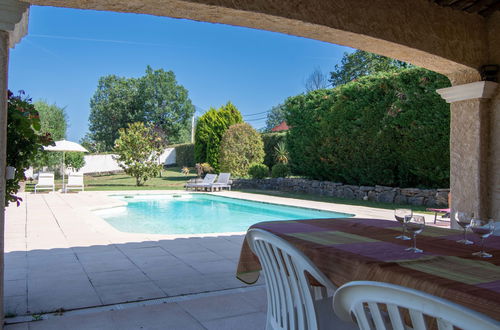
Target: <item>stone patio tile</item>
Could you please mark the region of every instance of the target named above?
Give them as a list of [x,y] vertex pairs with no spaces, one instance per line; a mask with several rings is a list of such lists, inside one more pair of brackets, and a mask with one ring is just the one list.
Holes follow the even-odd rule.
[[138,255],[127,256],[139,267],[155,267],[161,265],[173,267],[174,266],[183,263],[179,259],[169,254],[163,255],[153,255],[142,254]]
[[27,283],[26,279],[21,279],[17,280],[10,280],[4,281],[4,295],[5,297],[14,296],[26,295],[27,291]]
[[258,312],[249,314],[241,315],[225,318],[215,320],[203,321],[202,325],[209,330],[231,330],[236,329],[241,330],[245,330],[266,329],[266,316],[267,316],[265,312]]
[[142,300],[164,297],[167,295],[160,288],[151,281],[146,282],[126,283],[121,283],[109,285],[96,286],[95,289],[104,304],[109,304]]
[[30,267],[33,266],[45,265],[65,263],[78,263],[78,259],[77,259],[75,254],[69,249],[69,253],[63,254],[59,254],[55,255],[50,252],[46,252],[45,256],[38,253],[33,253],[29,250],[27,254],[27,259],[29,263]]
[[120,284],[140,282],[145,282],[150,280],[143,272],[138,269],[129,269],[127,270],[121,270],[105,272],[98,272],[88,273],[88,276],[94,286],[102,286],[116,284]]
[[10,315],[25,315],[27,312],[27,300],[26,295],[20,295],[18,296],[14,296],[4,297],[4,309],[5,315],[9,316]]
[[176,256],[184,262],[190,265],[195,265],[201,262],[206,262],[224,260],[224,258],[220,256],[213,252],[207,250],[207,251],[196,252],[192,253],[179,253],[175,254]]
[[33,256],[37,255],[41,257],[44,257],[48,255],[74,255],[74,254],[71,248],[53,248],[49,249],[41,249],[29,250],[28,253]]
[[149,248],[158,248],[159,246],[159,241],[149,240],[134,242],[130,242],[130,240],[124,244],[120,244],[118,245],[119,249],[123,251],[128,250],[142,249]]
[[227,289],[234,288],[247,287],[248,285],[238,280],[233,272],[227,273],[229,272],[223,272],[225,273],[220,273],[206,274],[202,275],[206,278],[217,284],[220,290],[221,289]]
[[207,278],[200,274],[193,275],[179,274],[177,276],[156,281],[154,282],[160,287],[170,296],[174,296],[187,294],[213,291],[221,289],[221,286],[216,283],[212,280]]
[[216,261],[198,262],[192,264],[192,267],[204,274],[209,274],[225,272],[235,274],[237,267],[237,263],[227,260],[218,260]]
[[245,293],[237,293],[235,294],[230,294],[203,298],[187,301],[179,302],[178,304],[189,313],[201,322],[235,316],[245,314],[259,312],[258,308],[249,303],[242,297]]
[[57,279],[48,279],[37,281],[32,281],[28,282],[28,310],[32,313],[52,311],[56,310],[60,308],[69,309],[101,305],[102,302],[91,284],[87,278],[79,277],[75,279],[70,278],[68,279],[61,278]]
[[176,303],[171,303],[167,304],[148,306],[112,312],[113,323],[116,329],[130,330],[134,329],[162,330],[166,329],[173,330],[201,330],[205,328],[199,324],[199,322],[181,308]]
[[28,268],[26,267],[15,267],[17,268],[11,267],[6,267],[4,270],[4,280],[8,281],[9,280],[25,280],[27,277],[28,272]]
[[85,277],[85,271],[79,263],[69,263],[60,265],[54,264],[50,264],[46,266],[41,265],[37,266],[29,267],[28,278],[30,281],[33,280],[37,281],[44,280],[49,280],[53,279],[55,280],[72,278]]
[[249,290],[244,293],[243,298],[244,299],[254,306],[260,311],[265,312],[267,311],[267,299],[266,290],[264,286],[260,288],[255,290]]
[[175,255],[182,253],[198,253],[202,251],[208,251],[207,249],[198,244],[195,239],[189,238],[191,239],[160,240],[157,244],[172,254]]
[[114,327],[110,312],[100,312],[102,313],[97,313],[82,315],[78,315],[51,319],[29,323],[29,329],[32,330],[118,330],[119,328]]
[[117,250],[116,246],[112,244],[107,244],[109,245],[95,245],[90,247],[86,246],[73,246],[72,249],[75,254],[80,257],[80,255],[89,253],[92,254],[97,254],[111,252],[117,251]]
[[190,266],[183,263],[178,263],[171,265],[163,264],[159,264],[151,266],[142,266],[141,270],[145,272],[147,276],[153,280],[162,280],[173,277],[194,275],[201,274]]
[[21,323],[17,324],[5,325],[4,328],[6,330],[29,330],[29,328],[28,323]]
[[95,272],[100,272],[122,270],[133,269],[137,268],[132,262],[123,256],[115,259],[111,258],[104,258],[102,259],[97,256],[94,259],[86,261],[81,261],[83,266],[88,273]]

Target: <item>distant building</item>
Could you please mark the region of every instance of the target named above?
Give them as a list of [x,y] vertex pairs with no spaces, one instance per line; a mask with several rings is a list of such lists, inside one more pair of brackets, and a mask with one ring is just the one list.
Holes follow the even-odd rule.
[[285,131],[289,130],[289,126],[287,125],[285,121],[284,121],[270,130],[273,132],[276,132]]

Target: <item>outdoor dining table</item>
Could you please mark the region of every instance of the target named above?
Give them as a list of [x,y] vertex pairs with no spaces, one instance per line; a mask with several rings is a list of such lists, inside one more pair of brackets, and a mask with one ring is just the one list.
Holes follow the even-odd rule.
[[[403,230],[397,221],[351,218],[339,218],[337,219],[321,219],[262,222],[250,227],[268,231],[282,238],[303,252],[335,285],[340,286],[348,282],[361,280],[386,282],[419,290],[449,300],[500,320],[500,236],[491,236],[485,240],[485,249],[494,256],[487,259],[471,255],[480,250],[480,239],[470,232],[467,238],[474,241],[474,245],[466,245],[455,242],[463,237],[462,231],[427,226],[417,238],[417,247],[425,252],[419,253],[404,251],[413,241],[405,241],[394,238]],[[250,285],[258,280],[261,268],[258,258],[254,255],[245,239],[243,243],[237,270],[237,278]]]

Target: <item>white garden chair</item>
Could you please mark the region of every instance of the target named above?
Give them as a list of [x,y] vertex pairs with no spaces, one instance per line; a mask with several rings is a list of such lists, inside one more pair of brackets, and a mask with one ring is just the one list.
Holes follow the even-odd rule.
[[211,184],[213,184],[217,176],[216,174],[212,174],[208,173],[210,174],[206,174],[201,183],[189,183],[191,182],[186,183],[185,188],[187,190],[190,188],[196,190],[199,188],[209,188]]
[[54,174],[55,173],[39,173],[38,176],[38,181],[34,188],[34,190],[35,194],[36,194],[38,190],[50,190],[55,191]]
[[[457,328],[466,330],[473,329],[489,330],[500,329],[500,323],[486,316],[457,304],[435,296],[416,290],[392,284],[368,281],[357,281],[347,283],[339,288],[334,295],[334,310],[338,317],[345,321],[353,322],[353,314],[360,329],[365,330],[375,329],[379,330],[386,329],[402,330],[407,329],[428,329],[429,325],[425,323],[424,315],[436,319],[438,330],[451,330]],[[401,314],[401,309],[407,309],[409,316],[407,322],[411,320],[411,325],[406,324]]]
[[65,189],[66,192],[72,189],[79,189],[84,192],[84,178],[83,173],[70,173],[68,176],[68,180]]
[[210,190],[213,191],[213,190],[219,188],[217,189],[222,190],[224,188],[231,190],[230,178],[231,174],[229,173],[220,173],[218,177],[217,178],[216,182],[210,185]]
[[331,311],[331,297],[326,296],[316,297],[310,284],[306,272],[332,293],[336,288],[332,282],[300,251],[282,239],[266,231],[258,229],[250,229],[246,235],[249,246],[259,259],[265,276],[267,295],[267,324],[266,329],[308,330],[330,328],[346,329],[353,328],[350,324],[338,324],[343,322],[338,320]]

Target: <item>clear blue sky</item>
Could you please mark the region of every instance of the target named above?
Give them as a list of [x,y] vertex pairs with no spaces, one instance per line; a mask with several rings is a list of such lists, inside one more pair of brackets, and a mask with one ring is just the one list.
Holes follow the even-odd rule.
[[[128,77],[137,77],[143,75],[147,64],[156,69],[172,70],[176,75],[178,82],[186,88],[193,103],[199,108],[206,110],[232,101],[248,120],[262,118],[266,115],[247,116],[256,113],[266,111],[289,97],[304,92],[304,80],[317,66],[326,73],[330,72],[349,48],[298,37],[246,28],[145,15],[90,11],[32,6],[30,14],[29,33],[11,52],[9,75],[9,88],[14,92],[22,89],[36,101],[40,99],[66,108],[69,122],[68,139],[77,141],[88,131],[89,101],[96,88],[99,77],[111,74]],[[265,119],[249,122],[256,128],[264,127]]]

